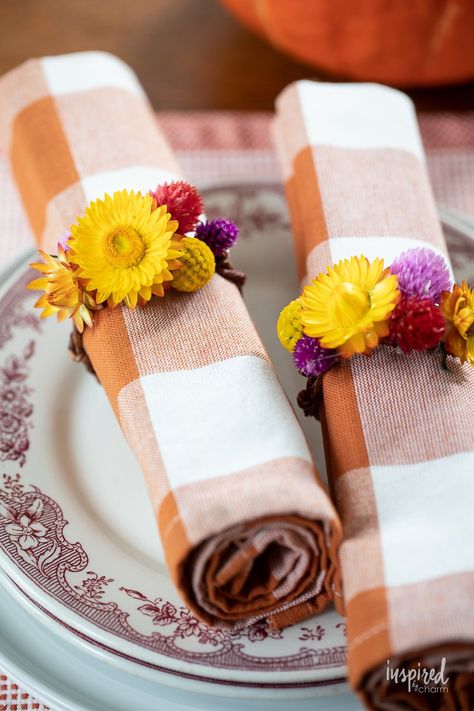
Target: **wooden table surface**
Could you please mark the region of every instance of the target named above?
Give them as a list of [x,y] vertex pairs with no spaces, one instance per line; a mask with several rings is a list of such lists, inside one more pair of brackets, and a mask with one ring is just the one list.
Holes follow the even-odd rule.
[[[0,74],[33,56],[94,49],[107,50],[121,57],[135,69],[156,109],[203,110],[210,109],[271,110],[276,96],[284,86],[295,79],[326,76],[279,53],[238,24],[215,0],[0,0]],[[420,109],[474,109],[474,83],[453,87],[410,92]]]

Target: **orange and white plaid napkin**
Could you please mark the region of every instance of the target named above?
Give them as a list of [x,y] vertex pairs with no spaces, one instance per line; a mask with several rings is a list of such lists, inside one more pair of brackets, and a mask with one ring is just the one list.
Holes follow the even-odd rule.
[[[387,347],[376,350],[370,359],[360,355],[333,368],[323,377],[325,445],[329,474],[343,525],[344,537],[340,553],[348,622],[349,669],[351,682],[371,709],[473,709],[474,700],[474,384],[474,368],[450,358],[448,371],[443,371],[438,354],[402,355]],[[278,98],[274,132],[283,169],[301,275],[307,281],[340,259],[363,253],[370,259],[379,256],[389,265],[395,256],[410,247],[426,246],[448,257],[431,190],[413,107],[406,95],[378,85],[336,85],[302,81],[288,87]],[[391,670],[412,665],[439,669],[445,656],[448,691],[423,690],[423,679],[408,693],[407,682],[394,679]]]
[[[322,609],[332,597],[340,598],[337,550],[341,535],[339,521],[317,475],[304,438],[236,287],[216,275],[204,289],[194,294],[169,293],[164,300],[155,300],[148,308],[131,311],[121,307],[100,311],[93,328],[85,333],[84,344],[110,400],[123,431],[144,472],[172,578],[189,606],[206,622],[239,625],[266,617],[275,625],[287,625]],[[91,199],[125,188],[145,191],[178,175],[178,168],[135,75],[119,60],[104,53],[83,53],[32,60],[5,76],[0,83],[1,118],[0,140],[8,146],[13,175],[38,243],[50,252]]]

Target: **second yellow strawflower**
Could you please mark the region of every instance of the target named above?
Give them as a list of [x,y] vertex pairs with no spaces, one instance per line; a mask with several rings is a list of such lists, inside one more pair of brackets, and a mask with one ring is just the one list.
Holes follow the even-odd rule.
[[342,357],[349,358],[356,353],[370,353],[379,343],[380,339],[389,334],[389,317],[401,297],[397,287],[397,277],[384,268],[383,259],[376,258],[372,263],[365,256],[342,260],[317,277],[310,285],[306,286],[300,299],[302,305],[301,320],[305,334],[318,339],[324,348],[337,348]]

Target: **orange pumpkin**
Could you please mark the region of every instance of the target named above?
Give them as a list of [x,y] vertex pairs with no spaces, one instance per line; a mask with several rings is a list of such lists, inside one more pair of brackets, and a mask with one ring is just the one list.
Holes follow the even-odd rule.
[[431,85],[465,81],[474,78],[474,0],[221,0],[242,22],[269,41],[276,47],[321,70],[359,80],[377,81],[402,86]]

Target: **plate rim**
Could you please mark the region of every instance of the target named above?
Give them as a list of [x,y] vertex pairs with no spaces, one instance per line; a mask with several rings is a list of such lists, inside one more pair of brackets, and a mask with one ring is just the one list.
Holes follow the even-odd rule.
[[[60,680],[58,685],[55,667],[37,668],[37,661],[32,657],[15,655],[24,662],[21,665],[5,651],[6,647],[2,642],[3,636],[0,629],[0,663],[5,674],[38,701],[60,711],[69,711],[73,708],[78,711],[91,711],[91,705],[84,706],[84,702],[90,699],[81,699],[80,705],[75,697],[68,696],[69,687],[64,687]],[[150,710],[156,708],[156,700],[161,699],[163,706],[167,699],[173,703],[172,708],[181,711],[205,711],[211,699],[210,693],[203,698],[195,689],[172,688],[157,681],[142,680],[149,686],[143,689],[140,679],[133,683],[133,675],[125,670],[125,678],[119,677],[120,682],[127,690],[128,704],[138,687],[150,704],[145,707]],[[361,708],[355,696],[347,686],[328,687],[325,693],[320,695],[301,693],[292,699],[305,708],[316,708],[318,703],[332,704],[332,698],[338,711],[346,707],[352,711]],[[107,662],[89,657],[84,649],[77,650],[85,659],[75,657],[76,652],[74,646],[69,644],[69,637],[56,640],[57,635],[48,627],[42,631],[46,636],[46,640],[60,645],[59,650],[73,655],[73,662],[86,663],[107,685],[114,681],[107,676]],[[4,572],[0,571],[0,596],[6,598],[8,602],[18,607],[25,617],[22,622],[22,632],[28,624],[27,635],[22,634],[22,638],[27,640],[27,647],[33,646],[37,636],[38,629],[30,629],[30,624],[45,628],[38,617],[32,613],[11,593],[9,580]],[[233,696],[239,709],[247,708],[248,702],[253,700],[256,710],[261,702],[266,709],[269,701],[278,704],[277,709],[286,708],[287,698],[279,693],[271,697],[267,696],[252,699]],[[104,694],[107,690],[100,688],[94,694],[94,710],[112,711],[111,701]],[[225,694],[212,698],[213,708],[218,709],[225,700]],[[67,659],[67,678],[69,678],[71,663]],[[111,670],[115,675],[123,670]],[[59,652],[55,647],[55,657]],[[8,635],[4,641],[10,640]],[[78,691],[73,689],[74,694]]]
[[[158,679],[153,675],[143,674],[141,662],[125,655],[118,655],[116,651],[88,637],[62,621],[43,607],[20,588],[18,584],[3,571],[0,571],[0,587],[6,587],[2,579],[4,575],[10,580],[9,591],[16,602],[31,612],[31,607],[37,611],[31,614],[49,630],[66,641],[97,658],[118,668],[125,668],[127,673],[170,686],[180,688],[178,684],[168,684],[166,680],[171,670],[147,663],[146,667],[158,671],[160,675]],[[223,681],[218,679],[207,678],[185,673],[185,677],[191,681],[205,684],[204,692],[211,693],[208,684],[214,684],[232,689],[236,688],[267,691],[273,693],[261,695],[260,699],[272,699],[277,691],[279,698],[316,698],[325,694],[312,695],[309,691],[335,687],[342,692],[349,690],[347,677],[337,677],[330,680],[322,680],[313,682],[293,683],[279,685],[262,683],[235,682],[230,680]],[[303,692],[303,696],[289,693],[287,697],[281,694],[281,690],[286,691]],[[119,657],[125,659],[125,664],[112,661],[112,657]],[[180,678],[184,675],[179,672],[172,672]],[[250,698],[245,694],[240,697],[237,693],[238,698]],[[219,689],[219,695],[222,695],[222,689]],[[94,651],[95,646],[100,651]],[[72,637],[67,634],[72,632]],[[307,696],[304,690],[308,690]]]

